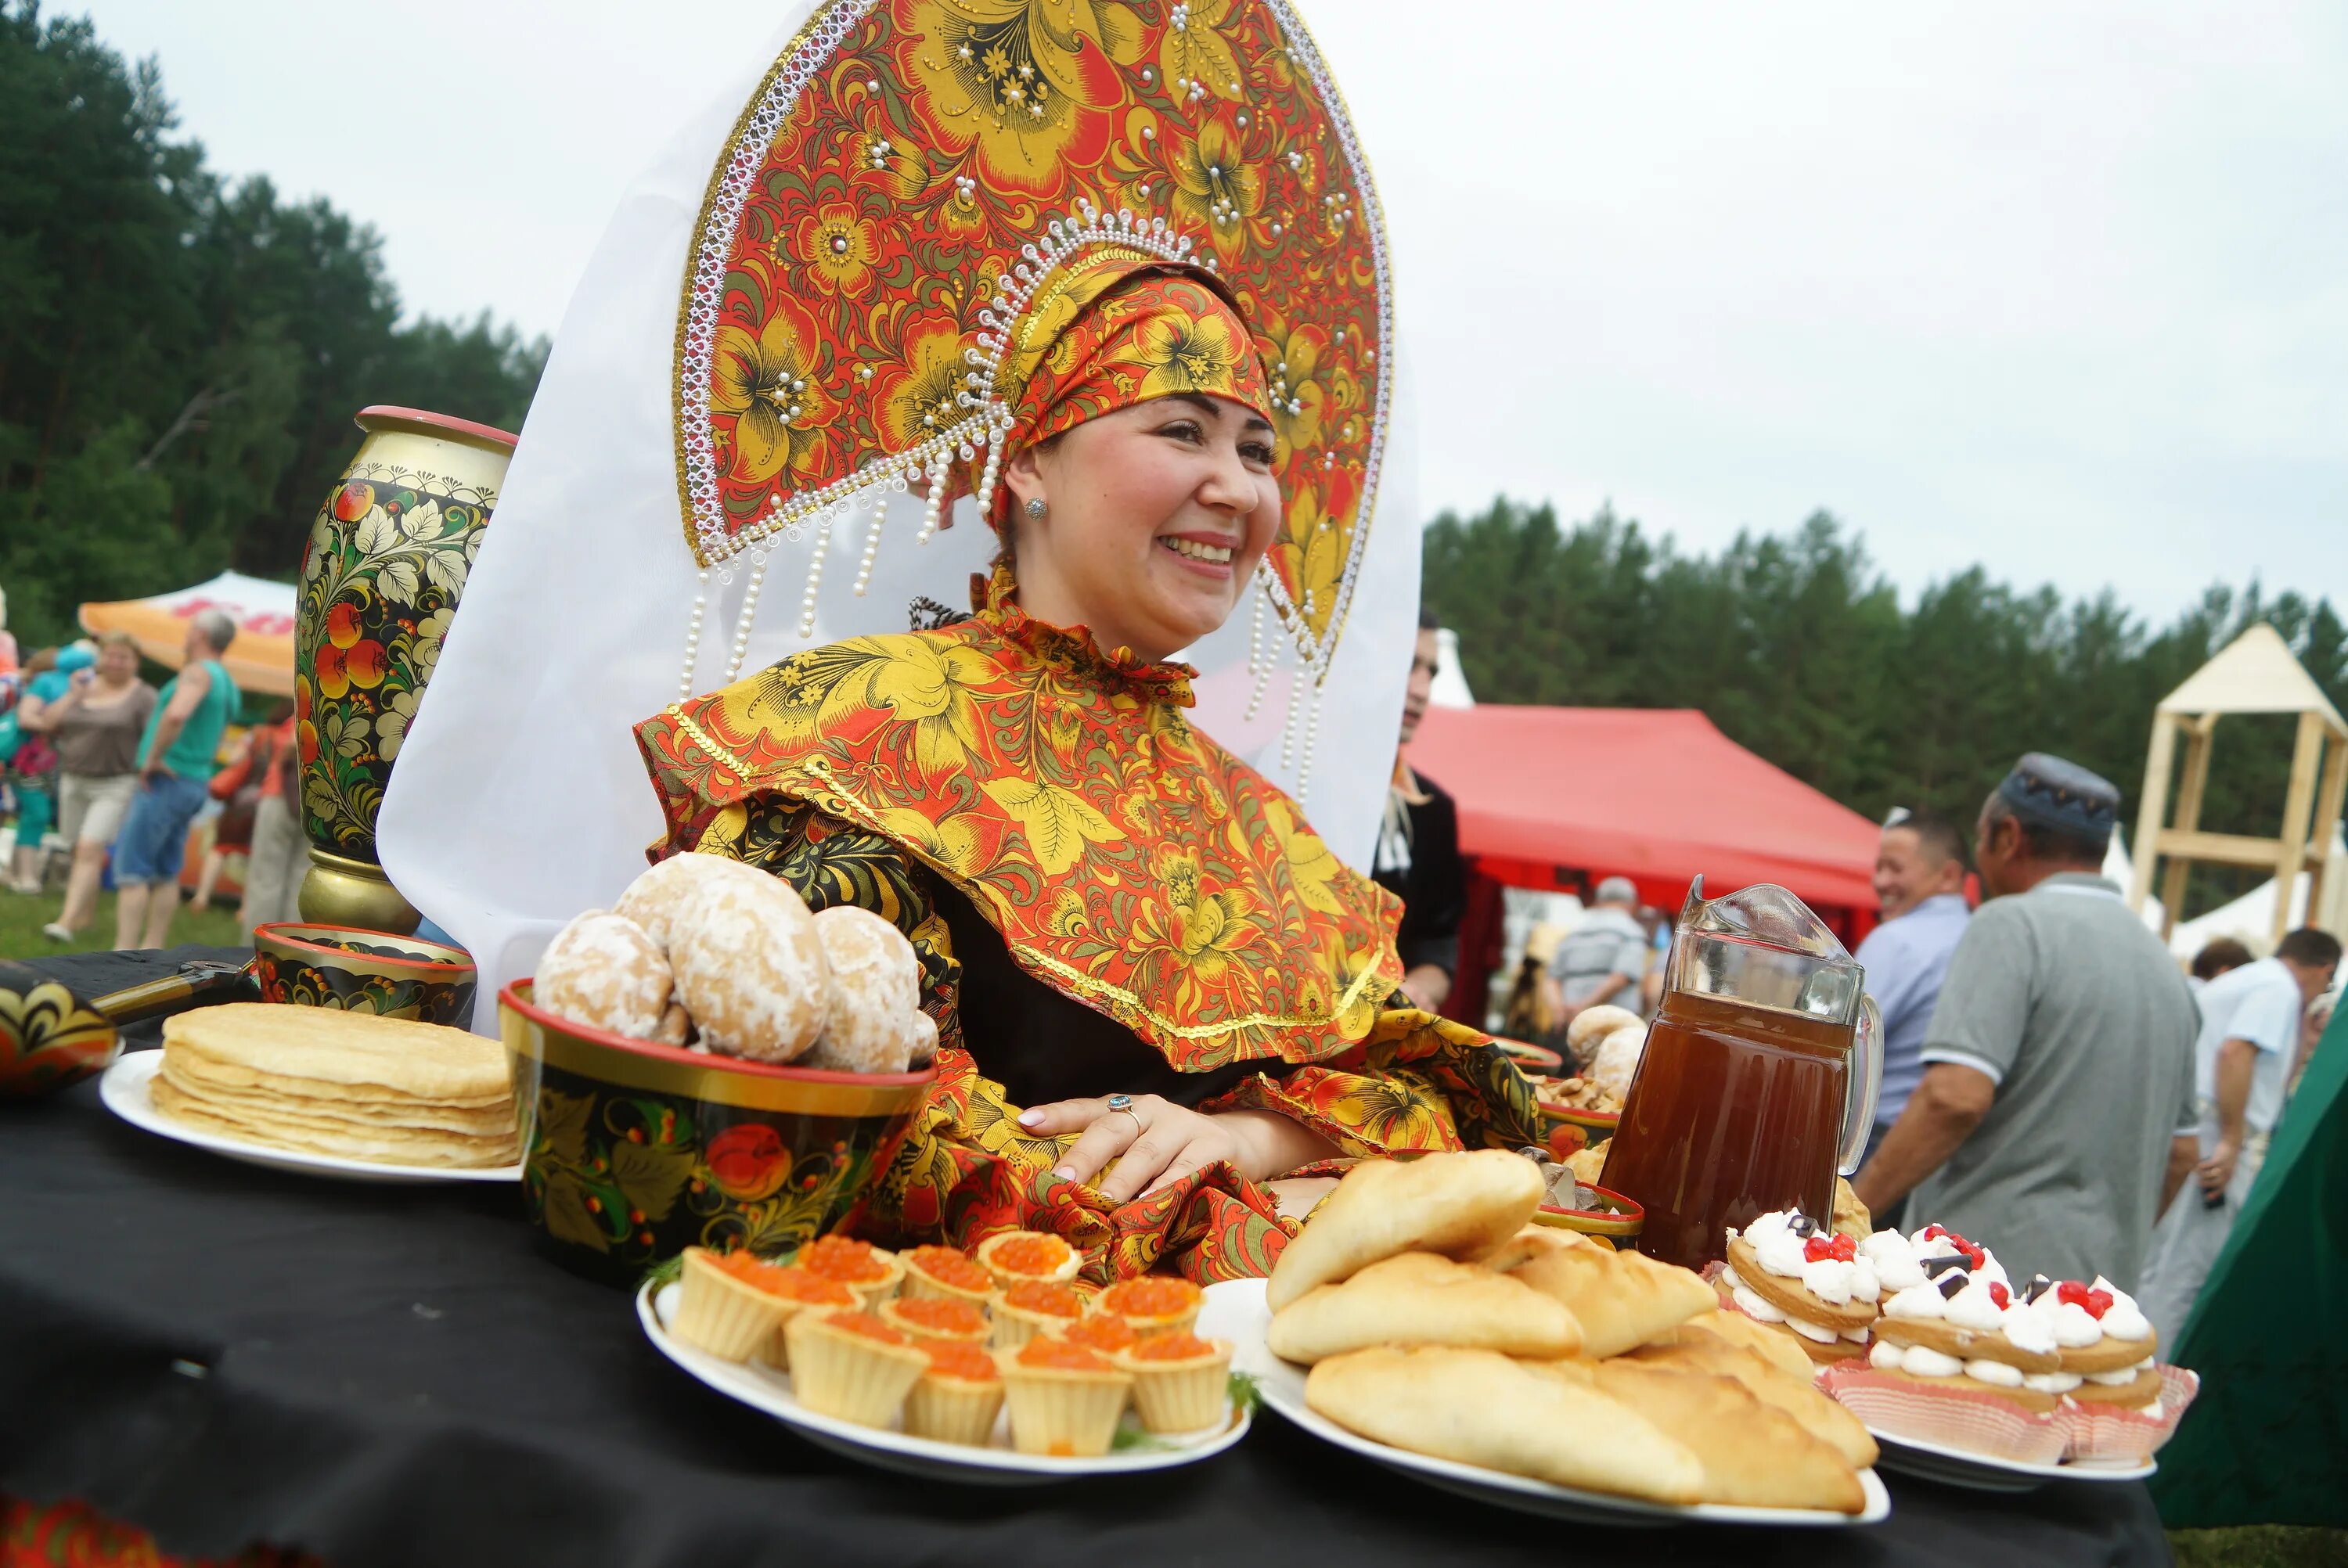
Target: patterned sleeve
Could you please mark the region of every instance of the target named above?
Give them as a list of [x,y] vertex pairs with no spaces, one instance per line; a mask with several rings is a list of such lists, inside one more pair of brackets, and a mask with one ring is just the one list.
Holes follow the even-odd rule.
[[1271,1111],[1322,1133],[1348,1156],[1375,1156],[1404,1153],[1542,1144],[1542,1122],[1529,1082],[1489,1038],[1463,1025],[1413,1009],[1384,1010],[1361,1047],[1332,1061],[1302,1065],[1279,1078],[1259,1073],[1200,1110],[1258,1109]]
[[786,880],[816,909],[850,902],[880,914],[907,934],[922,964],[925,1006],[940,1027],[936,1080],[884,1176],[845,1227],[900,1245],[943,1239],[966,1247],[1003,1229],[1029,1228],[1062,1235],[1084,1253],[1086,1276],[1101,1283],[1172,1264],[1200,1282],[1266,1273],[1290,1231],[1268,1192],[1220,1163],[1152,1195],[1118,1206],[1084,1184],[1052,1175],[1072,1138],[1037,1137],[1024,1132],[1001,1086],[982,1075],[964,1048],[958,1010],[960,967],[922,876],[891,841],[801,804],[758,795],[701,816],[690,847],[753,864]]

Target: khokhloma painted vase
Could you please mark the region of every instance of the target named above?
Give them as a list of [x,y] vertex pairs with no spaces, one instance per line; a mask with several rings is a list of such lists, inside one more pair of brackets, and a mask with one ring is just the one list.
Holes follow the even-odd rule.
[[303,820],[313,862],[298,898],[304,921],[408,935],[421,917],[381,870],[376,840],[376,819],[388,780],[450,625],[517,438],[512,434],[465,420],[408,408],[372,405],[355,415],[366,438],[317,515],[304,550],[296,632],[296,698]]

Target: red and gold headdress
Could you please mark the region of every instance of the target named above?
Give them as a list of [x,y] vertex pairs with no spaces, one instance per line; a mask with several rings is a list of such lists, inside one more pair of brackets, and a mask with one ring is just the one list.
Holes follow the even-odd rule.
[[[714,173],[693,236],[676,352],[676,452],[687,542],[705,572],[752,555],[752,592],[775,538],[816,538],[802,627],[811,615],[832,528],[859,507],[870,512],[858,587],[870,577],[890,496],[926,487],[925,540],[957,492],[991,505],[1007,438],[1035,439],[1022,419],[1044,355],[1088,306],[1145,275],[1210,280],[1253,336],[1253,357],[1200,343],[1276,425],[1285,520],[1262,569],[1262,588],[1313,679],[1322,677],[1343,630],[1376,490],[1389,398],[1391,312],[1385,245],[1375,190],[1333,81],[1286,0],[827,0],[791,40],[744,110]],[[1065,398],[1051,405],[1070,425],[1090,415]]]

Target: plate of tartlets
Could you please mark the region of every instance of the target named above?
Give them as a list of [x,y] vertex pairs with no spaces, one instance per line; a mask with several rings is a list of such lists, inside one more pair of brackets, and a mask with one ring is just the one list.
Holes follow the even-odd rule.
[[639,1323],[660,1353],[707,1387],[774,1417],[819,1446],[887,1470],[973,1484],[1021,1485],[1162,1469],[1200,1461],[1239,1442],[1251,1425],[1248,1400],[1232,1399],[1231,1341],[1200,1290],[1184,1280],[1150,1276],[1093,1292],[1076,1284],[1066,1243],[1036,1233],[1018,1233],[1015,1245],[986,1249],[984,1262],[952,1247],[919,1247],[894,1254],[846,1238],[822,1238],[785,1263],[688,1248],[675,1281],[648,1283],[637,1295]]

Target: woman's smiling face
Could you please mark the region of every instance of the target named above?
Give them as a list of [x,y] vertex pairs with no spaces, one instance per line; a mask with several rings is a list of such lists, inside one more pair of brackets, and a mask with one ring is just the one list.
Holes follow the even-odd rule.
[[[1231,615],[1281,521],[1281,496],[1272,471],[1275,433],[1261,414],[1220,397],[1182,395],[1154,399],[1078,425],[1053,442],[1020,452],[1006,464],[1021,601],[1027,612],[1053,624],[1086,626],[1103,651],[1125,645],[1145,660],[1163,661],[1220,627]],[[1025,505],[1037,497],[1046,504],[1043,518],[1029,518]]]

